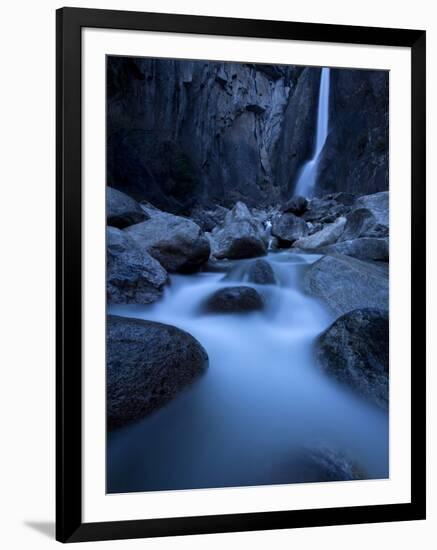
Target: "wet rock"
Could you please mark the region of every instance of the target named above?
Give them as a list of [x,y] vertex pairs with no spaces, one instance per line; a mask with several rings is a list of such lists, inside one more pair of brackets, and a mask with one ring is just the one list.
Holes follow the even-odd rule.
[[111,187],[107,187],[106,190],[107,216],[107,225],[119,228],[123,228],[146,220],[150,217],[147,214],[135,200],[127,195]]
[[315,448],[313,449],[303,449],[292,459],[289,465],[289,469],[294,483],[328,482],[331,481],[344,481],[366,479],[367,476],[364,470],[357,464],[341,453],[328,448]]
[[262,259],[258,259],[251,263],[248,269],[248,281],[257,284],[265,285],[272,284],[276,284],[276,280],[274,272],[270,264],[266,261]]
[[153,302],[162,296],[163,288],[167,281],[167,273],[160,263],[142,249],[128,236],[122,231],[113,227],[107,227],[107,300],[109,304],[131,303],[146,304]]
[[320,367],[338,381],[347,385],[372,402],[384,409],[388,409],[389,369],[389,327],[388,314],[386,310],[366,308],[353,310],[340,317],[317,339],[317,356]]
[[207,311],[217,313],[240,313],[263,310],[264,306],[264,301],[260,294],[253,288],[245,286],[237,286],[233,287],[226,287],[215,292],[207,299],[204,306]]
[[384,225],[388,227],[389,223],[389,191],[384,191],[369,195],[365,195],[358,198],[355,203],[355,208],[363,208],[367,209],[371,211],[375,218],[377,223]]
[[262,226],[250,212],[246,205],[241,202],[237,202],[233,209],[227,213],[222,227],[214,231],[210,235],[211,246],[213,256],[218,259],[228,258],[229,259],[237,259],[248,258],[265,255],[267,250],[264,238],[264,231]]
[[285,247],[290,246],[299,239],[308,235],[308,227],[304,220],[290,213],[284,213],[273,220],[271,232],[278,240],[279,246]]
[[210,247],[208,240],[201,231],[200,227],[189,219],[158,211],[148,210],[152,215],[148,221],[128,227],[124,230],[137,244],[141,248],[159,261],[164,268],[171,272],[193,272],[209,259]]
[[365,260],[379,261],[388,262],[389,258],[389,238],[376,238],[364,237],[361,238],[344,241],[320,248],[318,252],[325,254],[344,254],[358,259]]
[[[308,222],[319,223],[333,223],[338,217],[343,216],[350,211],[350,207],[338,202],[332,198],[325,197],[323,198],[316,198],[312,199],[307,210],[302,217]],[[327,196],[332,197],[332,195]]]
[[389,289],[388,280],[388,264],[379,264],[371,262],[365,262],[348,256],[334,255],[324,257],[312,264],[305,275],[304,282],[306,290],[312,295],[323,300],[333,313],[340,315],[352,310],[360,308],[378,308],[388,310]]
[[316,250],[321,247],[329,245],[336,242],[342,234],[346,223],[346,218],[340,217],[334,222],[325,226],[323,229],[299,240],[294,243],[295,247],[305,250]]
[[118,317],[109,315],[107,321],[107,420],[109,429],[117,428],[148,415],[166,403],[185,387],[195,380],[207,368],[208,357],[206,352],[196,339],[186,332],[172,326],[138,319]]

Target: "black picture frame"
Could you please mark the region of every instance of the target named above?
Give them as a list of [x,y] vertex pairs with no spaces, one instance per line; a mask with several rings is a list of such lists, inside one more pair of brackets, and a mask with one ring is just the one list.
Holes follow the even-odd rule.
[[[57,81],[57,304],[56,459],[56,539],[62,542],[71,542],[289,528],[300,527],[385,522],[426,519],[426,479],[425,332],[425,69],[426,31],[291,22],[71,8],[61,8],[56,13],[57,37]],[[82,298],[81,274],[82,270],[81,157],[81,78],[82,59],[81,30],[86,27],[261,38],[392,46],[410,48],[412,79],[411,95],[412,117],[411,123],[412,241],[412,309],[411,392],[412,404],[411,433],[411,503],[189,517],[82,523],[82,415],[81,411]]]

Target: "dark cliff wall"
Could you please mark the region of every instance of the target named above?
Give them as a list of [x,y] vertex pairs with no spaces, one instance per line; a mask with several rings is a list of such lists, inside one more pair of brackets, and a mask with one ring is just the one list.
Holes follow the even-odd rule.
[[[314,141],[320,69],[302,67],[139,58],[109,57],[107,69],[107,183],[139,199],[148,200],[160,208],[175,212],[188,212],[196,204],[218,203],[230,207],[239,199],[251,206],[279,203],[292,194],[297,174],[304,161],[311,156]],[[344,71],[335,71],[335,92],[331,98],[333,136],[329,138],[323,161],[323,184],[319,191],[336,189],[340,186],[353,186],[352,180],[358,174],[358,186],[354,192],[365,192],[371,187],[387,188],[380,174],[387,163],[376,135],[381,127],[381,111],[386,104],[377,97],[379,111],[369,115],[376,102],[369,99],[363,116],[350,113],[348,105],[359,110],[363,95],[372,97],[384,92],[383,85],[362,77],[363,71],[345,71],[352,76],[343,76]],[[345,145],[357,147],[360,142],[365,155],[360,149],[339,163],[337,156]],[[365,171],[353,165],[357,157]],[[372,145],[362,142],[366,138],[372,139]],[[371,156],[373,165],[366,162]]]
[[389,141],[389,73],[385,71],[331,69],[330,113],[329,132],[321,160],[316,194],[340,191],[368,194],[388,189],[389,180],[388,167]]

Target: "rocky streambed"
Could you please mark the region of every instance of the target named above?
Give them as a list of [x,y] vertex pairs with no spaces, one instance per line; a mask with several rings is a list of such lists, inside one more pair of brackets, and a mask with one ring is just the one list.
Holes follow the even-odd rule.
[[364,196],[340,193],[309,201],[297,197],[285,204],[265,209],[250,209],[240,201],[231,210],[217,205],[195,208],[185,216],[177,216],[138,202],[108,187],[108,222],[107,287],[108,307],[107,358],[108,492],[123,492],[377,478],[388,477],[388,192]]

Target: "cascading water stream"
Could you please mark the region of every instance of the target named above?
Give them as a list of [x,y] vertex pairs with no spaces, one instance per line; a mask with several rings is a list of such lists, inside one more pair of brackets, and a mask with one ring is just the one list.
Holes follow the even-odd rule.
[[[205,272],[189,275],[171,275],[171,282],[162,300],[148,306],[132,305],[112,305],[108,313],[172,324],[192,334],[205,348],[209,357],[209,366],[205,374],[165,406],[146,418],[108,434],[108,493],[289,483],[289,461],[296,449],[322,444],[357,460],[371,478],[385,478],[388,472],[388,415],[333,381],[316,367],[313,357],[313,348],[316,337],[331,324],[333,317],[318,301],[304,293],[303,282],[304,273],[319,256],[285,252],[270,253],[265,258],[274,271],[277,285],[256,285],[248,282],[248,268],[253,260],[228,261],[228,273]],[[264,298],[265,310],[249,314],[209,314],[202,311],[202,304],[214,292],[224,287],[242,284],[254,287]]]
[[313,193],[317,178],[319,159],[320,154],[324,146],[328,134],[329,116],[330,68],[322,68],[319,92],[316,137],[313,157],[304,164],[300,174],[295,188],[294,195],[299,195],[307,197],[311,197]]

